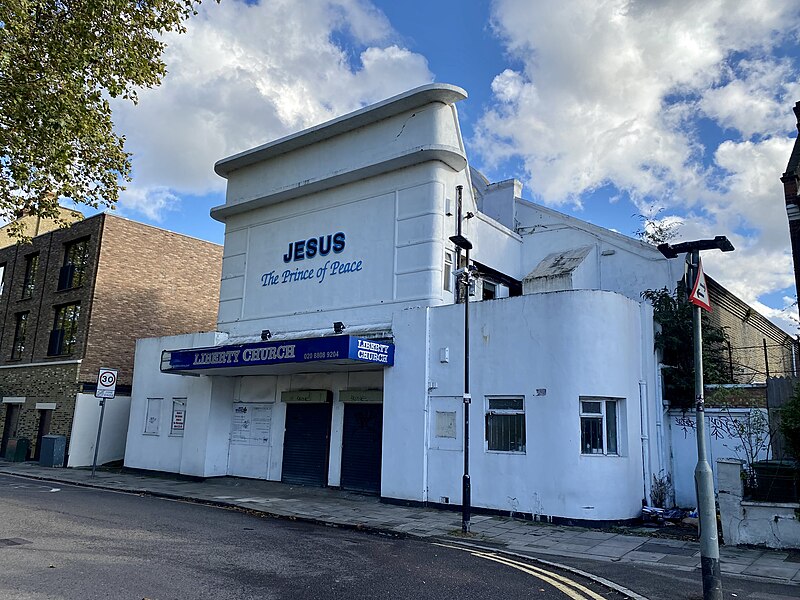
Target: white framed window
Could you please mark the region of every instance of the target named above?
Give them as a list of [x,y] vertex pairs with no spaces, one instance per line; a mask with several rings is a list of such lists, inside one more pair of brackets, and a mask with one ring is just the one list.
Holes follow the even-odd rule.
[[183,436],[185,427],[186,411],[186,398],[173,398],[172,405],[172,416],[170,428],[170,436]]
[[523,396],[495,396],[486,398],[486,411],[485,420],[486,450],[492,452],[526,453],[525,405]]
[[608,455],[619,455],[618,431],[620,399],[599,397],[580,397],[581,454]]
[[453,264],[453,254],[451,250],[446,250],[444,254],[443,283],[443,289],[446,291],[452,291],[452,284],[453,276],[452,278]]
[[160,431],[160,427],[162,398],[147,398],[145,421],[143,433],[147,435],[159,435]]

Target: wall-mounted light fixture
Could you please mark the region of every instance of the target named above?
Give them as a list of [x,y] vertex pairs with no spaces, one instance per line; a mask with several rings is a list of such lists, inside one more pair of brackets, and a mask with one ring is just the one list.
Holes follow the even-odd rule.
[[271,339],[272,335],[271,331],[267,329],[261,331],[261,340],[263,341],[267,341]]
[[339,321],[337,321],[333,323],[333,325],[334,333],[339,334],[341,334],[346,328],[346,327],[343,322]]

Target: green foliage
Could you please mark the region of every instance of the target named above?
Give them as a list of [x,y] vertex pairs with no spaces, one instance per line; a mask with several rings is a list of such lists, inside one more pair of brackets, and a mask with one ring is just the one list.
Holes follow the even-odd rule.
[[638,239],[655,246],[668,242],[677,237],[680,222],[669,218],[658,219],[659,215],[664,211],[664,207],[657,209],[652,205],[646,214],[632,215],[638,218],[641,223],[640,227],[636,229],[634,233]]
[[[650,302],[654,309],[654,319],[661,329],[655,333],[655,348],[661,352],[664,365],[664,395],[670,402],[671,406],[679,408],[692,408],[694,404],[693,306],[689,301],[684,287],[680,284],[673,294],[666,287],[659,290],[646,290],[641,296]],[[726,358],[727,336],[725,330],[710,323],[704,314],[702,318],[703,342],[703,367],[704,383],[731,383],[729,366]]]
[[780,412],[780,427],[788,452],[792,455],[794,459],[800,462],[800,387],[797,387],[791,399],[782,406]]
[[136,89],[157,86],[167,71],[161,56],[165,46],[160,34],[172,31],[183,32],[183,21],[194,13],[199,0],[1,0],[0,5],[0,217],[12,221],[29,213],[58,220],[57,200],[63,197],[94,207],[102,205],[113,208],[125,181],[130,181],[130,155],[124,151],[124,138],[114,132],[109,97],[137,101]]

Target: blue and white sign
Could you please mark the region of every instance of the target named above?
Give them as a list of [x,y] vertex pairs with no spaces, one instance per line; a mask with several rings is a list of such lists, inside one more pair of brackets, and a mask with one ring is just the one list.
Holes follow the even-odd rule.
[[394,355],[394,344],[387,342],[344,335],[327,337],[231,345],[206,348],[173,350],[162,353],[162,371],[180,371],[297,363],[304,363],[318,361],[348,361],[372,363],[388,366],[393,365]]

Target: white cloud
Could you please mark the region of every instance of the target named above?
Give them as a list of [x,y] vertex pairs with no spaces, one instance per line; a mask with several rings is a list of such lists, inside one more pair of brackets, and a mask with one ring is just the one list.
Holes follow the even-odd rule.
[[168,189],[163,187],[138,188],[134,187],[125,190],[120,196],[118,207],[121,213],[137,212],[156,222],[161,222],[165,212],[177,209],[180,198]]
[[[198,15],[188,21],[186,34],[169,36],[165,59],[169,73],[159,88],[141,91],[139,106],[114,102],[116,128],[127,137],[126,148],[133,153],[134,181],[120,205],[155,218],[182,194],[201,194],[224,189],[224,181],[213,173],[213,163],[224,157],[334,117],[364,105],[433,80],[424,58],[392,43],[394,35],[386,17],[369,2],[358,0],[273,0],[254,5],[229,0],[220,4],[204,3]],[[351,48],[359,49],[354,57]]]
[[[522,161],[536,199],[545,203],[582,205],[594,190],[609,184],[626,193],[642,215],[653,203],[666,208],[659,218],[683,219],[682,239],[727,234],[738,248],[731,256],[709,253],[709,264],[719,280],[748,302],[756,303],[761,295],[793,285],[788,230],[780,180],[793,144],[794,118],[789,108],[800,95],[797,64],[774,50],[800,31],[800,6],[793,0],[694,1],[574,0],[558,3],[532,3],[525,0],[494,0],[492,25],[518,66],[498,74],[492,84],[494,104],[480,118],[474,141],[489,171],[511,157]],[[704,137],[709,122],[720,129],[714,138]]]

